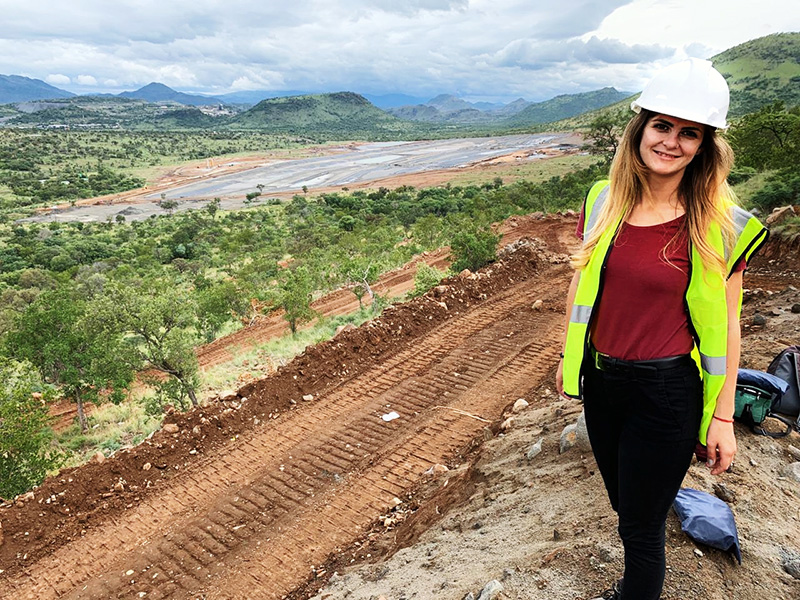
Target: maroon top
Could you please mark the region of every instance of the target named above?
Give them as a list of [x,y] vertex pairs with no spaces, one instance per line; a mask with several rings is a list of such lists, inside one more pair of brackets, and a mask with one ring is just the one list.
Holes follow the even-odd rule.
[[[684,302],[684,297],[689,281],[689,246],[686,232],[680,232],[686,215],[667,222],[650,226],[639,226],[623,223],[610,251],[603,279],[602,293],[592,320],[591,340],[596,349],[605,354],[627,360],[646,360],[688,354],[694,346]],[[578,225],[578,237],[582,239],[584,217],[583,210]],[[666,255],[670,263],[665,260],[663,249],[669,244]],[[743,270],[745,265],[743,260],[736,270]]]

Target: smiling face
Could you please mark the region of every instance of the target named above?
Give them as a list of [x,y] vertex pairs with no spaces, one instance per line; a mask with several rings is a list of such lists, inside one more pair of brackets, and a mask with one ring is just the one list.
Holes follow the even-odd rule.
[[704,135],[704,125],[697,123],[662,114],[655,114],[647,122],[644,128],[639,146],[640,155],[647,168],[649,177],[670,178],[674,177],[681,178],[685,169],[700,151]]

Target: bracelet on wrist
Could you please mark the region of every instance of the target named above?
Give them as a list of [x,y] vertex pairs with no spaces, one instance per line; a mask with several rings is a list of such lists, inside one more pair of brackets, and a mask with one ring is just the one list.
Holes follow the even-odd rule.
[[718,415],[713,415],[713,419],[719,420],[719,421],[727,423],[734,423],[734,420],[732,419],[726,419],[716,416]]

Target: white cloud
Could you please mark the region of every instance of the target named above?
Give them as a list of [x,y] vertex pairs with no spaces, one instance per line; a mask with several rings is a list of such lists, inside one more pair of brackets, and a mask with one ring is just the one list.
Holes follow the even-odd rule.
[[52,85],[67,85],[71,83],[70,77],[62,74],[48,74],[44,80],[48,83]]
[[608,85],[631,91],[639,90],[655,68],[688,55],[708,57],[735,44],[775,31],[800,30],[800,9],[786,0],[669,0],[405,0],[294,0],[290,3],[257,3],[250,0],[123,0],[75,0],[61,4],[38,0],[23,3],[0,0],[4,26],[0,32],[0,73],[26,73],[34,78],[63,77],[58,84],[96,91],[120,91],[159,81],[183,91],[218,93],[247,89],[327,91],[348,90],[369,93],[403,92],[420,96],[456,91],[472,97],[487,96],[541,100],[560,92],[585,91]]
[[97,82],[96,78],[90,75],[84,75],[79,75],[76,79],[77,83],[82,86],[96,86]]

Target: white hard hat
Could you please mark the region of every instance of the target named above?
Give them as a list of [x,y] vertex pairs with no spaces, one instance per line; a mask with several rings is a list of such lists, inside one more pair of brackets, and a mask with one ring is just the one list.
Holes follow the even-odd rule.
[[729,105],[729,88],[723,76],[715,69],[710,61],[692,58],[669,66],[658,72],[646,86],[639,98],[631,103],[631,109],[638,113],[643,108],[655,112],[709,125],[716,128],[727,128],[726,118]]

